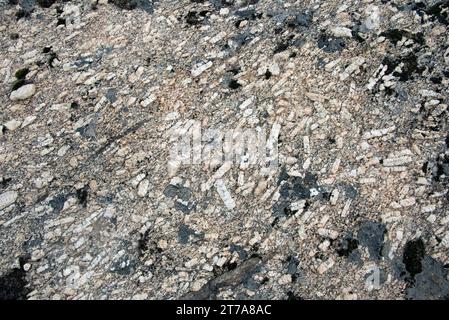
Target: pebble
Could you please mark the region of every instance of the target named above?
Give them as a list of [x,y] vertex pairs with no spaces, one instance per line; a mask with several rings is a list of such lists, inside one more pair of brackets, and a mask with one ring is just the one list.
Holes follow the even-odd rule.
[[29,98],[35,94],[36,90],[36,88],[34,84],[29,84],[25,85],[12,92],[11,93],[10,98],[12,101],[25,100]]

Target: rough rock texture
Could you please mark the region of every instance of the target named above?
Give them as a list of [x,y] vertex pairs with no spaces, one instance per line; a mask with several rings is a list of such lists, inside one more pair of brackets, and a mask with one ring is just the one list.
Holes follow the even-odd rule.
[[[56,1],[0,0],[0,201],[0,299],[198,299],[447,299],[449,295],[449,142],[448,113],[449,55],[449,1],[355,0],[318,1],[234,0]],[[270,150],[278,143],[277,169],[267,170],[245,158],[239,163],[213,162],[190,164],[171,158],[174,128],[191,120],[199,121],[203,129],[268,128]],[[203,136],[201,151],[210,150],[214,136]]]

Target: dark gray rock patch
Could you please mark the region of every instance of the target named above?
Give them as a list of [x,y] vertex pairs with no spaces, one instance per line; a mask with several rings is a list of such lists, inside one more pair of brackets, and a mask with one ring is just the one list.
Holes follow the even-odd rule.
[[448,270],[438,261],[429,256],[425,256],[421,262],[422,272],[421,272],[415,276],[414,286],[407,288],[406,293],[406,298],[413,300],[449,300],[449,281],[447,280]]
[[178,242],[184,245],[188,244],[190,241],[191,237],[195,237],[199,239],[203,239],[204,235],[203,233],[197,232],[193,229],[184,224],[181,224],[178,229]]

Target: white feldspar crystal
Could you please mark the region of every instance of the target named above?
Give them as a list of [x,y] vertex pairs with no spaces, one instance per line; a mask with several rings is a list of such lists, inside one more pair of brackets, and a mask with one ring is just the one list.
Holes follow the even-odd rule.
[[400,202],[400,205],[403,207],[408,207],[414,205],[416,202],[415,198],[411,197],[413,198],[402,199]]
[[323,237],[333,239],[331,240],[335,240],[338,237],[339,233],[337,231],[329,229],[323,228],[319,228],[318,230],[318,234]]
[[292,276],[290,274],[286,274],[286,275],[281,276],[278,281],[279,284],[282,285],[286,285],[291,283],[292,281]]
[[14,191],[9,191],[2,193],[0,196],[0,210],[1,210],[13,204],[16,200],[18,196],[18,193]]
[[68,150],[70,149],[70,145],[66,145],[62,146],[57,152],[57,155],[61,157],[65,155]]
[[266,180],[264,179],[260,181],[259,182],[257,186],[254,191],[255,196],[260,195],[267,189],[268,184]]
[[229,9],[227,8],[221,8],[219,13],[221,14],[219,15],[225,15],[229,14]]
[[344,80],[348,78],[351,74],[355,72],[365,63],[365,59],[362,57],[356,57],[352,63],[348,66],[340,76],[340,80]]
[[338,200],[339,195],[339,191],[338,189],[334,189],[331,194],[330,198],[330,202],[332,205],[336,205],[336,204]]
[[22,128],[25,127],[33,122],[36,118],[36,116],[32,115],[26,117],[21,125]]
[[304,152],[307,154],[311,153],[310,152],[310,140],[308,136],[304,136],[303,139],[303,144]]
[[136,176],[136,177],[131,180],[131,185],[134,187],[138,186],[141,181],[146,177],[146,174],[145,173],[141,173]]
[[423,206],[421,210],[422,214],[423,213],[433,212],[436,208],[436,206],[434,205],[429,205],[427,206]]
[[246,108],[250,105],[251,105],[254,100],[254,97],[251,97],[247,99],[239,106],[240,110],[242,110]]
[[148,106],[157,99],[156,95],[155,94],[151,94],[151,95],[140,103],[142,105],[140,106],[146,107]]
[[330,241],[326,239],[327,240],[325,240],[321,243],[319,244],[318,248],[322,251],[327,251],[330,245]]
[[192,77],[197,77],[200,75],[205,71],[210,68],[213,64],[210,60],[209,62],[201,64],[196,64],[193,68],[191,72]]
[[352,33],[351,29],[344,27],[335,27],[331,29],[331,33],[336,37],[347,37],[351,38],[352,37]]
[[280,74],[280,69],[279,65],[275,62],[274,62],[268,66],[268,70],[270,71],[272,75],[276,76]]
[[145,179],[139,183],[138,190],[138,194],[140,197],[144,197],[147,193],[149,188],[149,180]]
[[337,158],[333,164],[331,168],[331,173],[333,174],[337,173],[338,170],[340,166],[341,160],[342,159]]
[[373,138],[380,137],[394,131],[396,128],[397,127],[394,126],[390,127],[382,129],[378,129],[367,132],[363,135],[364,140],[365,139],[369,139]]
[[446,234],[442,240],[440,245],[443,247],[448,247],[449,245],[449,232],[447,233]]
[[22,122],[15,119],[12,119],[4,124],[4,125],[8,130],[13,131],[17,129],[20,126]]
[[229,192],[226,186],[223,181],[224,180],[219,179],[215,181],[215,186],[219,195],[223,201],[226,207],[230,210],[234,209],[236,205]]
[[217,43],[219,41],[225,37],[226,35],[227,34],[223,31],[219,33],[215,36],[213,37],[208,41],[211,42],[213,44]]
[[175,176],[181,164],[181,162],[176,160],[169,160],[167,166],[167,172],[169,177],[171,177]]
[[311,164],[311,159],[309,158],[307,158],[303,165],[303,170],[307,170],[309,168]]
[[318,268],[318,270],[319,274],[323,274],[327,271],[333,266],[335,262],[331,259],[329,259],[321,264]]
[[19,88],[11,93],[10,98],[12,101],[23,100],[27,99],[34,95],[36,89],[34,84],[28,84]]
[[404,156],[402,157],[390,158],[386,159],[383,161],[383,165],[388,167],[397,166],[398,166],[412,162],[412,158],[409,156]]
[[365,14],[366,18],[362,26],[368,30],[374,30],[379,28],[380,26],[380,11],[378,7],[373,5],[369,5],[365,10]]
[[345,205],[342,211],[341,210],[341,215],[342,217],[346,217],[348,215],[352,201],[353,200],[349,199],[347,201],[346,199]]

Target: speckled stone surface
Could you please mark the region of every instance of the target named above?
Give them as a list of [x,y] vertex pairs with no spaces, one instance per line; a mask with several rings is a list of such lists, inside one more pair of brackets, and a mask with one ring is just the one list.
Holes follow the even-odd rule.
[[[90,1],[0,0],[0,293],[0,299],[449,299],[449,154],[448,111],[449,57],[449,1],[367,1],[188,0]],[[237,128],[266,128],[278,145],[278,166],[271,170],[243,162],[204,162],[193,164],[170,161],[174,128],[190,121],[225,132]],[[206,136],[202,146],[204,153],[210,141]]]

